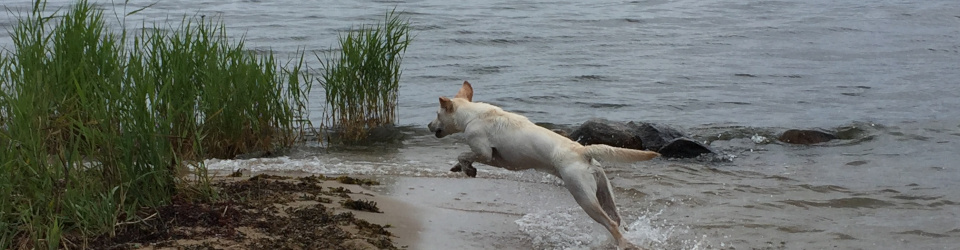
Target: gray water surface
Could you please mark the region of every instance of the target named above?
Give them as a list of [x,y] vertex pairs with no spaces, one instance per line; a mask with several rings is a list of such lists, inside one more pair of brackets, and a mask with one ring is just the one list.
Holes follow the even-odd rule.
[[[408,14],[417,34],[406,54],[399,105],[400,121],[409,135],[402,148],[385,152],[326,153],[308,148],[281,161],[239,162],[217,165],[223,168],[248,167],[313,171],[319,173],[367,173],[406,176],[453,177],[447,171],[456,153],[467,150],[460,138],[436,140],[423,127],[434,117],[439,95],[453,95],[464,79],[474,84],[476,100],[494,104],[541,122],[573,126],[596,116],[613,120],[655,122],[680,128],[734,157],[729,163],[665,160],[608,167],[624,215],[650,219],[653,232],[672,232],[663,239],[647,240],[648,245],[670,249],[960,249],[960,88],[960,5],[954,0],[902,1],[732,1],[488,1],[423,0],[419,1],[264,1],[165,0],[127,19],[128,24],[178,22],[184,14],[222,17],[232,35],[244,35],[251,50],[275,50],[284,58],[303,48],[310,54],[331,49],[339,33],[359,24],[375,22],[393,7]],[[835,128],[852,126],[865,131],[857,138],[815,146],[798,146],[750,140],[753,134],[770,138],[789,128]],[[551,232],[520,229],[536,248],[602,248],[610,246],[570,240],[543,240]],[[487,178],[505,178],[525,182],[551,183],[550,178],[532,173],[513,174],[481,167]],[[319,86],[311,97],[311,119],[319,125],[323,101]],[[3,7],[26,12],[30,0],[3,0]],[[0,28],[11,29],[15,15],[0,14]],[[0,46],[12,47],[8,34],[0,34]],[[132,1],[127,12],[154,1]],[[518,224],[544,219],[533,213]],[[106,10],[123,12],[123,7],[104,3]],[[56,0],[50,6],[61,6],[72,1]]]

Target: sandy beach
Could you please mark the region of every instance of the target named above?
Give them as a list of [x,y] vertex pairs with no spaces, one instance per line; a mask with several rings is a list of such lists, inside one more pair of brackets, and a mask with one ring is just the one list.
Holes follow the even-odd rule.
[[230,173],[214,171],[210,182],[220,196],[212,200],[202,200],[176,195],[169,204],[154,208],[145,208],[137,212],[143,219],[137,221],[118,223],[116,233],[83,240],[87,247],[98,249],[350,249],[405,249],[418,244],[418,232],[422,232],[419,211],[403,201],[374,193],[365,187],[380,185],[375,180],[342,176],[326,176],[292,172],[252,173],[245,171]]
[[[536,225],[524,221],[525,215],[551,213],[537,209],[555,208],[569,216],[573,214],[576,225],[569,225],[588,231],[586,238],[607,239],[602,230],[576,208],[574,201],[561,186],[550,183],[533,183],[502,179],[382,176],[364,175],[349,175],[354,179],[380,182],[373,185],[346,184],[339,178],[347,175],[318,175],[295,171],[269,171],[253,172],[243,170],[239,172],[213,171],[215,185],[221,193],[221,199],[214,203],[175,201],[169,208],[171,215],[161,212],[136,225],[121,229],[117,236],[95,239],[93,245],[113,249],[254,249],[282,248],[307,249],[317,247],[333,249],[536,249],[539,241],[521,233],[521,229],[538,230]],[[296,216],[319,206],[333,218],[356,218],[354,222],[333,219],[326,223],[317,223],[313,218],[320,215]],[[374,203],[377,212],[349,209],[343,202],[347,199]],[[606,240],[591,248],[605,249]],[[157,227],[168,230],[155,236]],[[337,227],[336,233],[329,233],[330,227]],[[375,232],[382,227],[387,233],[370,233]],[[557,237],[570,237],[558,232]]]
[[[565,189],[556,184],[522,182],[502,179],[377,176],[367,175],[350,175],[356,178],[365,178],[379,181],[380,185],[362,186],[325,182],[326,187],[344,187],[353,191],[352,197],[357,197],[376,202],[382,213],[359,212],[353,211],[356,217],[375,224],[386,225],[397,247],[411,249],[536,249],[535,243],[520,231],[524,215],[538,213],[537,209],[548,208],[559,209],[576,217],[576,226],[588,231],[595,230],[589,237],[596,239],[607,239],[601,228],[580,211]],[[251,173],[247,171],[245,175],[266,174],[295,177],[312,176],[308,172],[270,171]],[[599,246],[593,247],[602,249],[605,242],[598,242]]]

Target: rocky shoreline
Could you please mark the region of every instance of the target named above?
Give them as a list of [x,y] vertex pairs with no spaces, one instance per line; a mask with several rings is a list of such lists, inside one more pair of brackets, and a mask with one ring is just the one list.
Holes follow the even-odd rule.
[[[556,132],[584,145],[597,144],[603,144],[626,148],[654,151],[659,153],[666,158],[692,158],[727,159],[723,157],[709,157],[723,155],[724,153],[709,146],[708,141],[701,142],[677,128],[669,125],[633,121],[622,122],[596,118],[591,119],[572,129],[553,126],[545,126]],[[782,132],[775,139],[781,143],[803,145],[816,145],[839,139],[854,139],[859,136],[856,128],[848,128],[835,131],[830,131],[818,129],[789,129]],[[760,142],[771,142],[766,137],[753,139]]]

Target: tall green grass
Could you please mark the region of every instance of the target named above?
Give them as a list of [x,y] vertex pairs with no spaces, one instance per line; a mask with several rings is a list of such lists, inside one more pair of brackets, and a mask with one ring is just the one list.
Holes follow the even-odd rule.
[[[202,147],[206,157],[229,158],[255,151],[271,152],[292,145],[298,138],[306,120],[306,96],[311,84],[304,68],[303,52],[296,60],[281,66],[272,51],[259,55],[245,49],[242,39],[236,44],[229,43],[227,34],[222,24],[202,21],[198,24],[186,19],[174,32],[168,32],[163,29],[152,29],[152,33],[144,31],[134,43],[136,54],[131,55],[129,75],[138,78],[132,81],[156,84],[156,102],[150,102],[161,114],[173,119],[164,124],[174,130],[173,139],[178,148],[187,151],[193,147]],[[198,131],[204,136],[200,139],[201,145],[193,145],[185,133]]]
[[107,28],[102,10],[83,0],[64,12],[44,16],[45,1],[37,0],[31,13],[20,14],[18,23],[11,33],[14,47],[0,55],[0,211],[0,249],[84,247],[87,236],[112,233],[118,223],[138,220],[137,210],[166,204],[174,196],[202,199],[215,198],[202,159],[209,157],[229,157],[252,151],[274,151],[291,145],[298,138],[305,110],[305,93],[309,91],[310,83],[304,71],[302,56],[281,69],[272,53],[258,55],[244,49],[243,42],[230,43],[222,24],[204,20],[186,19],[179,27],[146,29],[138,34],[116,33]]
[[373,25],[365,25],[339,36],[340,52],[328,56],[326,60],[320,59],[323,64],[320,82],[326,93],[325,122],[324,127],[334,132],[333,142],[350,143],[364,141],[370,129],[397,123],[397,99],[400,83],[402,57],[411,41],[409,20],[401,19],[400,14],[390,10],[384,17],[384,22]]

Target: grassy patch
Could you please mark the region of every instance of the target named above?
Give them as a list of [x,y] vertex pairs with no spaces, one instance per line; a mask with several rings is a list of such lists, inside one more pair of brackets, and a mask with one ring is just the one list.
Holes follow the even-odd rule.
[[185,19],[180,26],[168,29],[143,29],[143,33],[130,35],[108,29],[102,11],[83,0],[69,9],[48,16],[44,15],[45,1],[37,0],[31,13],[20,14],[18,23],[11,32],[14,47],[0,55],[0,211],[0,248],[73,248],[86,246],[87,236],[113,233],[118,225],[140,221],[138,209],[168,204],[173,196],[189,199],[209,200],[215,197],[201,160],[206,157],[230,158],[238,154],[254,151],[271,152],[290,145],[298,138],[305,107],[305,93],[310,89],[308,77],[302,70],[302,56],[282,69],[272,54],[257,55],[244,49],[243,42],[230,43],[222,24],[205,20]]
[[397,96],[400,85],[400,78],[402,71],[400,67],[403,55],[411,40],[409,21],[400,18],[398,13],[391,11],[386,14],[383,23],[367,26],[362,26],[339,36],[340,53],[328,55],[325,60],[318,58],[323,64],[320,81],[326,94],[325,119],[330,124],[324,124],[324,128],[333,132],[327,139],[330,143],[353,144],[366,141],[370,130],[395,124],[397,120],[396,114]]

